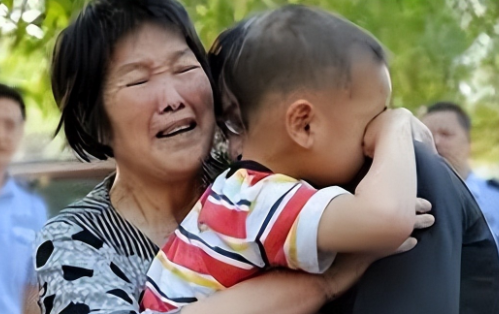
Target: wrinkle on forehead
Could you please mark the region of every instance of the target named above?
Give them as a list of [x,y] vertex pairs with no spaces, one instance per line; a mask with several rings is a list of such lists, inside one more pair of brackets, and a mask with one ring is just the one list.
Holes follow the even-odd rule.
[[132,32],[123,37],[116,45],[107,70],[104,86],[104,101],[117,92],[123,87],[123,76],[133,71],[154,71],[161,67],[171,66],[176,63],[185,58],[192,58],[197,60],[194,54],[187,44],[179,31],[173,28],[154,23],[147,22]]
[[123,75],[134,70],[148,68],[155,68],[159,66],[163,65],[167,63],[170,64],[174,64],[185,56],[190,56],[195,57],[189,47],[184,47],[186,48],[181,48],[171,53],[171,55],[165,58],[163,62],[159,60],[153,60],[147,57],[143,58],[138,57],[137,59],[126,63],[121,65],[116,65],[117,69],[116,71],[116,75],[119,76]]
[[[160,25],[153,23],[146,23],[135,31],[125,36],[117,43],[115,48],[111,57],[108,74],[121,74],[134,64],[154,67],[162,64],[175,62],[185,56],[191,56],[195,58],[194,54],[187,44],[179,31]],[[158,37],[163,37],[161,38],[158,42]]]

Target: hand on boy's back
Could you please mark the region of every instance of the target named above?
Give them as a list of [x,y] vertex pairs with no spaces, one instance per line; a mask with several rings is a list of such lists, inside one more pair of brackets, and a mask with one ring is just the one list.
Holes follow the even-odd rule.
[[[421,198],[416,198],[416,217],[414,226],[414,230],[419,229],[425,229],[430,227],[434,224],[435,220],[434,215],[429,214],[432,206],[430,202],[426,200]],[[405,252],[411,250],[417,244],[417,240],[413,237],[409,237],[395,252],[395,254]]]
[[[430,202],[426,200],[421,198],[417,198],[415,207],[416,217],[414,226],[414,230],[426,229],[432,226],[435,222],[435,218],[430,213],[432,206]],[[417,239],[411,236],[410,236],[394,251],[381,251],[377,252],[369,253],[373,261],[392,255],[397,254],[403,253],[412,250],[417,244]]]
[[[332,267],[323,274],[325,289],[328,300],[331,300],[336,298],[338,294],[342,294],[345,290],[339,290],[337,289],[342,286],[338,282],[346,278],[351,278],[347,274],[353,270],[359,277],[368,267],[368,266],[377,260],[391,255],[403,253],[412,250],[417,244],[417,239],[410,237],[394,252],[378,252],[348,253],[340,253],[336,258]],[[424,199],[418,197],[415,210],[417,214],[417,217],[414,229],[423,229],[431,227],[435,220],[433,216],[428,214],[431,210],[431,203]],[[340,273],[347,276],[341,277],[337,276]],[[345,289],[349,289],[350,286],[345,285]]]
[[414,117],[410,111],[403,108],[391,109],[384,111],[378,115],[368,124],[365,132],[363,146],[365,155],[372,158],[374,155],[374,151],[377,143],[386,133],[390,134],[394,132],[403,132],[404,129],[411,130],[412,124],[412,120]]

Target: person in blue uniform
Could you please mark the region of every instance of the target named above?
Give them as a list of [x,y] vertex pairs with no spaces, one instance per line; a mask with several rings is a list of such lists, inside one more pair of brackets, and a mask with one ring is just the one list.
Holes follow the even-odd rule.
[[499,248],[499,182],[493,179],[486,180],[476,175],[472,170],[469,161],[471,146],[470,138],[471,122],[469,115],[457,104],[449,102],[438,102],[428,108],[426,115],[421,119],[425,123],[431,131],[433,135],[438,153],[447,160],[465,182],[467,186],[475,198],[483,213],[497,245]]
[[0,83],[0,249],[2,253],[0,253],[0,313],[19,314],[36,313],[37,309],[36,299],[37,291],[32,255],[32,245],[37,231],[41,229],[46,219],[47,214],[45,206],[41,199],[26,190],[11,177],[7,174],[7,168],[22,139],[26,114],[23,100],[17,91]]

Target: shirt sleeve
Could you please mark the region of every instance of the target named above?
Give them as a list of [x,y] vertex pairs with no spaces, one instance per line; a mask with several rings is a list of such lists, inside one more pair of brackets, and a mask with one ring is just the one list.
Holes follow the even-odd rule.
[[139,306],[138,302],[143,284],[139,285],[136,281],[140,274],[124,272],[122,266],[125,262],[107,245],[89,231],[66,221],[53,221],[45,226],[36,238],[35,265],[40,288],[40,303],[43,314],[82,313],[105,314],[139,314]]
[[45,223],[46,223],[48,215],[47,207],[45,203],[41,198],[37,197],[36,197],[34,201],[35,203],[35,215],[37,218],[37,223],[36,230],[37,232],[41,230]]
[[[336,256],[336,252],[319,252],[317,244],[317,240],[319,223],[323,213],[331,200],[340,195],[348,192],[340,187],[334,186],[317,190],[304,181],[297,182],[289,189],[289,183],[281,183],[277,175],[273,175],[266,183],[256,202],[257,207],[262,205],[271,209],[262,224],[264,229],[260,238],[270,265],[306,271],[310,273],[322,273],[330,267]],[[275,199],[276,191],[281,196],[270,205],[265,199]]]
[[[32,205],[34,222],[33,231],[37,233],[41,230],[47,219],[47,210],[44,202],[39,198],[35,196],[33,199],[33,207]],[[27,280],[27,284],[34,286],[36,286],[37,282],[36,274],[33,267],[30,265],[33,265],[33,257],[30,253],[29,265],[28,270]],[[33,240],[30,245],[35,245]],[[34,236],[33,239],[34,240]]]

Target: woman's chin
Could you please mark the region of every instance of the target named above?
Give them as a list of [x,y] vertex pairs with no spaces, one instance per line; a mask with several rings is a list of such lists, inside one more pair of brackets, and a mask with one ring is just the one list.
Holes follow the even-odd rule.
[[202,149],[202,147],[198,147],[187,150],[183,150],[174,154],[170,154],[168,157],[163,156],[163,158],[157,160],[158,164],[158,171],[170,177],[174,176],[178,179],[184,178],[188,179],[193,176],[199,176],[202,166],[203,162],[208,155],[209,151],[208,149]]

